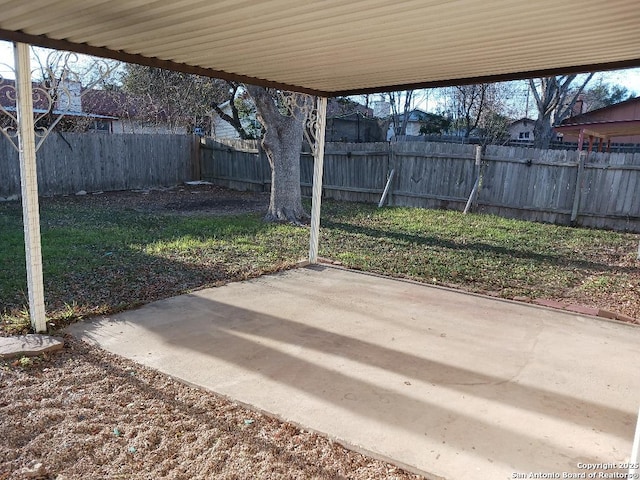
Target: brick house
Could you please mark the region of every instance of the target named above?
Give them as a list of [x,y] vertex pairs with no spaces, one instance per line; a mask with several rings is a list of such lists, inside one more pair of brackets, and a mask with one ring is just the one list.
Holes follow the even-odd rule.
[[564,142],[577,142],[579,151],[583,148],[585,142],[588,142],[588,150],[596,148],[601,151],[610,147],[612,141],[623,144],[640,144],[640,96],[619,103],[570,117],[566,119],[553,128],[558,134],[562,134]]

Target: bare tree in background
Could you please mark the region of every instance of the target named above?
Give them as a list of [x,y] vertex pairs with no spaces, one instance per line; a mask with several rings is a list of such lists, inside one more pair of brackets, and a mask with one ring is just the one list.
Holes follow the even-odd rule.
[[538,116],[534,125],[534,148],[548,149],[554,137],[553,126],[572,115],[576,102],[588,83],[593,78],[594,72],[584,76],[576,88],[573,82],[578,80],[577,74],[547,77],[529,80],[529,85],[537,106]]
[[127,64],[122,79],[123,91],[141,100],[137,102],[138,108],[137,114],[147,121],[167,124],[171,132],[178,133],[183,127],[190,131],[203,122],[210,115],[212,102],[219,102],[229,99],[229,89],[227,83],[221,80],[146,66]]
[[481,138],[483,144],[494,143],[503,143],[509,118],[514,114],[514,107],[509,104],[515,91],[511,82],[502,82],[501,83],[475,84],[450,87],[445,89],[443,94],[448,102],[446,110],[451,119],[452,125],[456,130],[462,133],[463,140],[467,141],[474,132],[476,136]]
[[591,83],[589,87],[584,89],[583,93],[580,98],[584,101],[586,110],[584,111],[590,111],[619,103],[636,97],[635,93],[622,85],[606,83],[601,77],[595,85]]
[[465,139],[469,138],[472,131],[477,128],[487,107],[487,101],[489,86],[488,84],[475,84],[473,85],[468,85],[452,87],[452,95],[454,108],[455,122],[456,126],[463,131],[463,135]]
[[406,135],[407,124],[409,119],[409,112],[411,108],[414,90],[406,90],[408,91],[396,92],[388,92],[388,97],[392,112],[392,120],[394,127],[394,135],[399,136]]

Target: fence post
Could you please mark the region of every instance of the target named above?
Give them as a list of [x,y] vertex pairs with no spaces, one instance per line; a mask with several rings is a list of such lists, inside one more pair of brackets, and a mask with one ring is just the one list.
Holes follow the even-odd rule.
[[258,169],[261,183],[261,188],[262,192],[265,192],[265,187],[267,183],[271,178],[271,168],[265,170],[266,154],[262,146],[262,143],[260,139],[257,139],[258,157]]
[[572,208],[571,219],[571,226],[575,224],[577,219],[582,192],[582,186],[585,160],[586,156],[586,152],[580,150],[579,154],[579,158],[577,167],[576,183],[574,195],[574,199]]
[[390,177],[389,178],[388,185],[389,189],[387,197],[387,203],[390,207],[394,204],[393,197],[393,182],[396,182],[395,178],[400,173],[398,169],[397,162],[394,145],[392,142],[388,142],[388,147],[389,151],[388,156],[388,166],[387,171],[389,172],[393,172],[393,175],[389,173]]
[[390,187],[393,181],[395,173],[396,172],[393,168],[390,172],[380,200],[378,204],[378,208],[381,208],[384,204],[388,194],[390,190]]
[[192,135],[191,150],[191,174],[192,180],[202,180],[201,149],[200,150],[201,143],[205,139],[196,135]]
[[473,187],[465,207],[463,214],[468,214],[469,211],[472,205],[476,200],[479,190],[481,182],[482,176],[481,171],[482,151],[482,147],[478,144],[475,149],[475,162],[476,176],[476,180]]

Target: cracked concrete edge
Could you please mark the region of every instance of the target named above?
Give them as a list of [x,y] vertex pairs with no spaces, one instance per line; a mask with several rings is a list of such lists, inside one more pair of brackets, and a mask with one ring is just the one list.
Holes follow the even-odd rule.
[[639,320],[623,314],[596,307],[589,307],[577,304],[572,304],[554,300],[540,298],[533,300],[533,303],[540,306],[567,311],[600,318],[608,320],[612,320],[624,323],[636,324],[640,324]]
[[64,339],[60,337],[55,337],[39,334],[29,334],[9,337],[0,337],[0,359],[9,359],[19,357],[29,357],[57,351],[63,349],[64,345]]

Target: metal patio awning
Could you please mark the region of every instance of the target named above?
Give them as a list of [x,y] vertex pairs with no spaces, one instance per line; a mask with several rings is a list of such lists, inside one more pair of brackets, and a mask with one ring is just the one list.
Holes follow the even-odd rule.
[[408,0],[400,1],[378,0],[217,0],[0,0],[0,39],[86,53],[128,61],[326,96],[405,89],[409,87],[450,85],[542,76],[554,74],[640,66],[640,9],[634,0],[562,0]]

